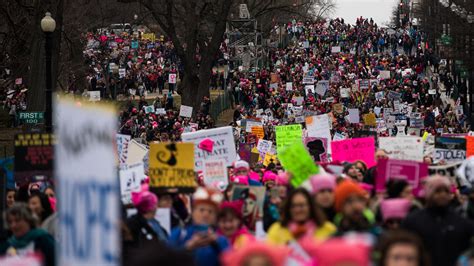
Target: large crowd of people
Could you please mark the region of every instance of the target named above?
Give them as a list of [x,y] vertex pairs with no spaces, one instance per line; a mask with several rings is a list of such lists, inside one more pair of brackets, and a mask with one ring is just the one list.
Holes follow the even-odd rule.
[[[193,194],[185,194],[173,189],[159,192],[149,187],[149,179],[145,178],[139,191],[131,192],[131,205],[124,205],[121,224],[123,265],[220,265],[236,266],[291,265],[353,265],[420,266],[474,265],[474,247],[471,240],[474,235],[473,189],[468,186],[461,186],[453,178],[437,175],[426,177],[421,193],[415,193],[413,184],[404,179],[394,178],[385,184],[383,194],[375,190],[375,174],[377,166],[367,165],[364,161],[336,162],[344,169],[340,172],[333,171],[328,164],[332,160],[329,152],[327,158],[318,163],[320,173],[310,176],[304,185],[295,187],[291,181],[294,176],[275,159],[268,163],[258,160],[255,164],[237,157],[229,171],[229,185],[219,189],[205,186],[196,172],[197,188]],[[275,126],[301,124],[305,127],[305,117],[329,114],[331,140],[358,138],[363,131],[377,137],[423,135],[463,134],[468,132],[468,126],[461,104],[465,99],[451,98],[452,80],[448,70],[443,69],[422,32],[411,26],[398,30],[379,27],[370,19],[358,18],[355,25],[346,24],[343,19],[289,22],[286,29],[292,41],[288,47],[270,49],[268,66],[254,71],[236,68],[230,71],[227,82],[219,83],[220,75],[215,73],[215,87],[224,84],[235,108],[232,122],[237,150],[243,142],[256,147],[251,134],[243,125],[257,120],[263,128],[263,139],[276,143]],[[181,117],[173,101],[175,84],[167,84],[170,72],[182,76],[180,65],[170,42],[140,38],[131,34],[91,34],[85,54],[91,69],[89,91],[101,91],[101,97],[108,97],[107,93],[128,95],[129,99],[119,114],[119,133],[129,135],[145,144],[156,142],[181,141],[181,134],[216,127],[209,113],[210,99],[204,99],[201,110],[191,118]],[[55,265],[55,245],[60,245],[57,229],[56,199],[53,185],[39,182],[7,190],[6,228],[0,243],[0,255],[21,255],[33,250],[42,254],[46,265]],[[170,231],[155,218],[159,208],[170,208]],[[145,95],[156,91],[160,93],[150,113]],[[378,161],[388,157],[386,150],[376,149],[374,160]],[[436,163],[428,153],[424,161],[431,164]],[[106,92],[106,84],[116,87]],[[358,109],[355,119],[351,112]]]

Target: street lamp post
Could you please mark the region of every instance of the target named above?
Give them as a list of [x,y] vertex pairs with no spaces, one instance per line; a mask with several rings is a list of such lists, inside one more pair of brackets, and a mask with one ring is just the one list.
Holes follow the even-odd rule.
[[45,45],[46,77],[46,85],[45,92],[46,96],[45,113],[45,131],[48,133],[52,133],[52,114],[53,110],[52,105],[52,35],[56,27],[56,22],[51,16],[51,12],[46,12],[45,17],[41,21],[41,28],[45,35]]

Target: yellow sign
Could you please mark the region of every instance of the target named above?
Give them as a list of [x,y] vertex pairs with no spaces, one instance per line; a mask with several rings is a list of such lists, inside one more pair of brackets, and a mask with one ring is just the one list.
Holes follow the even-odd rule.
[[272,162],[275,164],[277,163],[277,155],[273,155],[273,154],[266,153],[265,156],[264,160],[263,165],[266,166]]
[[153,33],[143,33],[142,35],[142,39],[145,40],[151,40],[149,41],[155,42],[156,38],[155,34]]
[[363,116],[364,122],[364,124],[367,126],[374,126],[375,128],[376,124],[376,118],[374,113],[368,113],[370,114],[366,114]]
[[252,126],[251,129],[251,133],[257,136],[258,139],[263,139],[264,137],[264,130],[262,126]]
[[181,190],[193,190],[196,186],[194,167],[194,143],[169,143],[152,143],[150,147],[149,156],[149,166],[150,186],[160,188],[177,188]]

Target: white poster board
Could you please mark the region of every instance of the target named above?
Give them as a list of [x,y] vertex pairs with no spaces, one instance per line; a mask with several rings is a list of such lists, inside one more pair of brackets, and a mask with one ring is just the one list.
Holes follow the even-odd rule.
[[179,116],[191,118],[189,117],[192,117],[193,107],[184,105],[181,105],[180,107],[180,111]]
[[348,111],[349,112],[348,119],[350,123],[360,123],[360,120],[359,109],[355,108],[349,108]]
[[162,115],[166,115],[166,111],[165,108],[156,108],[155,113],[159,115],[164,114]]
[[341,51],[341,47],[339,46],[335,46],[331,47],[331,52],[334,53],[340,53]]
[[287,82],[286,85],[286,91],[292,91],[293,89],[293,83],[291,82]]
[[[194,132],[187,133],[183,133],[181,137],[183,142],[193,142],[195,145],[194,153],[195,151],[195,171],[202,171],[204,167],[204,161],[209,160],[214,160],[221,159],[225,160],[227,166],[231,166],[234,161],[236,160],[237,156],[234,140],[233,131],[232,127],[228,126],[226,127],[222,127],[206,130],[201,130]],[[213,152],[204,151],[198,147],[199,143],[205,138],[209,138],[214,140]]]
[[144,163],[139,163],[129,166],[124,166],[119,171],[120,188],[122,203],[125,204],[130,204],[132,203],[131,199],[131,195],[132,191],[139,191],[141,188],[141,182],[144,178]]
[[[115,149],[115,139],[117,114],[112,108],[83,106],[79,107],[72,101],[59,100],[55,105],[55,121],[56,129],[55,134],[57,142],[55,149],[55,179],[58,183],[59,218],[58,226],[61,245],[56,245],[57,265],[100,265],[109,266],[121,264],[121,243],[119,223],[120,219],[119,202],[120,193],[117,175]],[[75,123],[70,123],[73,116]]]
[[158,208],[156,214],[155,213],[155,218],[167,232],[169,236],[171,232],[171,212],[170,208]]
[[423,160],[423,147],[424,143],[421,137],[412,137],[408,136],[406,137],[381,137],[378,139],[379,143],[379,148],[386,150],[387,154],[390,159],[407,160],[422,162]]
[[126,159],[126,164],[130,165],[138,163],[143,161],[144,157],[147,155],[148,149],[143,145],[132,139],[129,144],[128,151],[128,155]]
[[350,90],[352,89],[348,88],[340,88],[340,97],[343,98],[349,98],[350,96]]
[[227,166],[225,161],[220,159],[221,160],[210,160],[204,162],[204,178],[203,180],[206,187],[212,187],[222,191],[226,189],[228,185],[228,175]]
[[131,136],[122,134],[116,134],[117,149],[119,161],[120,164],[125,164],[127,160],[129,144],[131,140]]
[[380,71],[380,79],[382,80],[386,79],[390,79],[390,71],[388,70],[384,70]]
[[89,101],[94,101],[92,102],[99,101],[101,100],[100,94],[100,91],[88,91],[89,95]]
[[329,80],[319,80],[316,87],[316,93],[322,97],[324,96],[329,88]]
[[308,137],[325,138],[328,140],[331,140],[329,116],[326,114],[316,116],[308,117],[307,116],[306,121],[307,133]]
[[177,74],[173,73],[171,73],[170,75],[169,73],[169,78],[168,83],[171,84],[176,84],[176,82]]

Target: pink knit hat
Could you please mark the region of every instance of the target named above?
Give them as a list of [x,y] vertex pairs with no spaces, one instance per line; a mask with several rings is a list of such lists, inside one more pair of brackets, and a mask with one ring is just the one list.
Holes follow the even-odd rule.
[[235,176],[232,178],[232,182],[238,185],[247,185],[247,186],[249,185],[249,181],[247,176]]
[[265,183],[269,181],[271,181],[276,182],[276,181],[278,177],[274,172],[270,171],[265,171],[264,175],[263,176],[263,183]]
[[140,192],[132,192],[131,195],[132,202],[135,207],[140,214],[143,214],[153,210],[153,209],[157,207],[158,199],[156,195],[154,193],[150,192],[147,184],[143,184]]
[[318,266],[330,266],[337,265],[341,263],[347,263],[351,265],[358,266],[368,266],[370,261],[370,246],[366,243],[361,240],[353,239],[337,238],[333,238],[315,247],[314,250],[310,251],[311,255],[314,256]]
[[289,181],[287,180],[289,180],[288,173],[284,171],[280,171],[282,172],[279,172],[277,178],[277,182],[276,180],[277,185],[281,186],[285,186],[288,185]]
[[290,252],[289,248],[284,246],[273,246],[263,242],[256,241],[252,241],[237,249],[231,249],[223,254],[222,261],[224,266],[236,266],[243,265],[247,260],[253,256],[263,256],[268,259],[271,265],[278,266],[282,266],[286,265],[287,257]]
[[409,200],[401,198],[397,198],[395,199],[387,199],[382,201],[380,207],[383,219],[385,221],[389,219],[404,219],[407,215],[409,211],[411,204]]
[[310,181],[313,191],[313,193],[317,193],[324,189],[327,189],[334,190],[336,186],[336,177],[330,174],[324,173],[322,174],[317,174],[310,177]]
[[424,194],[426,199],[430,198],[437,189],[441,187],[446,187],[450,192],[451,190],[451,184],[450,180],[446,177],[438,175],[434,175],[426,179],[426,182],[424,188]]
[[260,182],[260,177],[258,173],[251,171],[249,174],[249,178],[254,181]]

